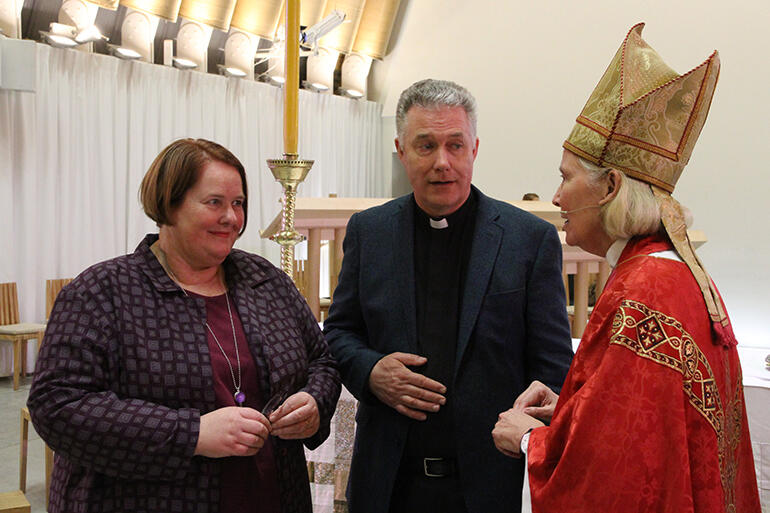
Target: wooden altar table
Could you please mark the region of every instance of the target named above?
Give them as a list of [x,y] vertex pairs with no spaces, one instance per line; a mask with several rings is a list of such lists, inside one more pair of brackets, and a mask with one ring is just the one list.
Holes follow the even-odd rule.
[[[391,198],[297,198],[295,212],[295,228],[308,238],[308,256],[305,268],[305,297],[317,320],[321,321],[320,275],[320,255],[321,241],[329,241],[329,289],[333,295],[343,256],[342,245],[348,220],[356,212],[384,204]],[[565,233],[561,231],[564,221],[560,215],[560,209],[549,202],[541,201],[511,201],[510,204],[529,212],[553,224],[559,231],[563,253],[563,275],[567,297],[567,304],[571,306],[572,336],[579,338],[582,334],[588,318],[589,308],[588,301],[591,275],[596,274],[596,298],[600,294],[611,269],[603,258],[590,254],[577,247],[568,246],[565,242]],[[281,211],[260,235],[265,239],[280,231],[281,225]],[[696,248],[706,241],[705,233],[698,230],[688,230],[689,235]],[[574,275],[573,294],[570,298],[568,283],[568,275]]]

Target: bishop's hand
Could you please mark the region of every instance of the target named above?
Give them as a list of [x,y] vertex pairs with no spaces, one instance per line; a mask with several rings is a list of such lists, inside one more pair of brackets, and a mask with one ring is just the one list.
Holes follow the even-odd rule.
[[527,389],[521,393],[514,403],[513,410],[520,411],[526,414],[546,422],[550,422],[554,412],[559,396],[544,384],[538,381],[533,381]]

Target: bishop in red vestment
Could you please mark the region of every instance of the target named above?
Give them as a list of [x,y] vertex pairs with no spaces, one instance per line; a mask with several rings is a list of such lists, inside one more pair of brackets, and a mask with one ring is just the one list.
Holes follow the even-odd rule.
[[[492,434],[498,449],[511,457],[526,453],[533,513],[671,512],[676,513],[760,513],[760,508],[736,342],[721,296],[700,262],[687,235],[684,209],[671,195],[704,124],[719,72],[719,57],[715,51],[704,63],[682,76],[671,70],[641,36],[643,24],[633,26],[584,108],[565,144],[561,167],[562,182],[552,201],[562,209],[567,243],[607,258],[614,268],[590,318],[559,397],[537,381],[500,418]],[[526,413],[551,421],[548,427]]]
[[672,250],[671,243],[659,235],[632,239],[625,247],[605,289],[595,307],[561,393],[551,426],[532,430],[527,455],[533,513],[565,512],[760,512],[757,486],[742,390],[740,363],[735,348],[715,340],[698,285],[685,263],[654,254]]

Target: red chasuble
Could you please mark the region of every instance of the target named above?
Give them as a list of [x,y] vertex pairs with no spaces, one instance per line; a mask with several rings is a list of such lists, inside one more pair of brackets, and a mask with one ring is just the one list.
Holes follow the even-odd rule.
[[595,513],[626,512],[760,513],[760,507],[742,388],[741,370],[737,350],[714,337],[703,297],[686,264],[648,254],[673,249],[669,241],[656,237],[632,239],[624,250],[592,314],[563,387],[551,425],[533,430],[528,447],[528,468],[534,513]]

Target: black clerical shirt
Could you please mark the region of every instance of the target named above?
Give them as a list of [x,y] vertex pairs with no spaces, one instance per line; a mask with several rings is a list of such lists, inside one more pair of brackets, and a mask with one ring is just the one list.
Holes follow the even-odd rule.
[[[477,201],[472,190],[469,197],[459,209],[445,218],[446,228],[432,228],[429,216],[415,204],[414,256],[416,284],[416,309],[418,353],[428,359],[427,364],[415,370],[446,385],[446,402],[437,413],[428,413],[426,421],[413,421],[408,435],[406,453],[407,458],[440,457],[450,458],[455,456],[455,446],[452,407],[452,382],[455,364],[458,328],[462,298],[475,224]],[[441,221],[433,224],[445,224]]]

